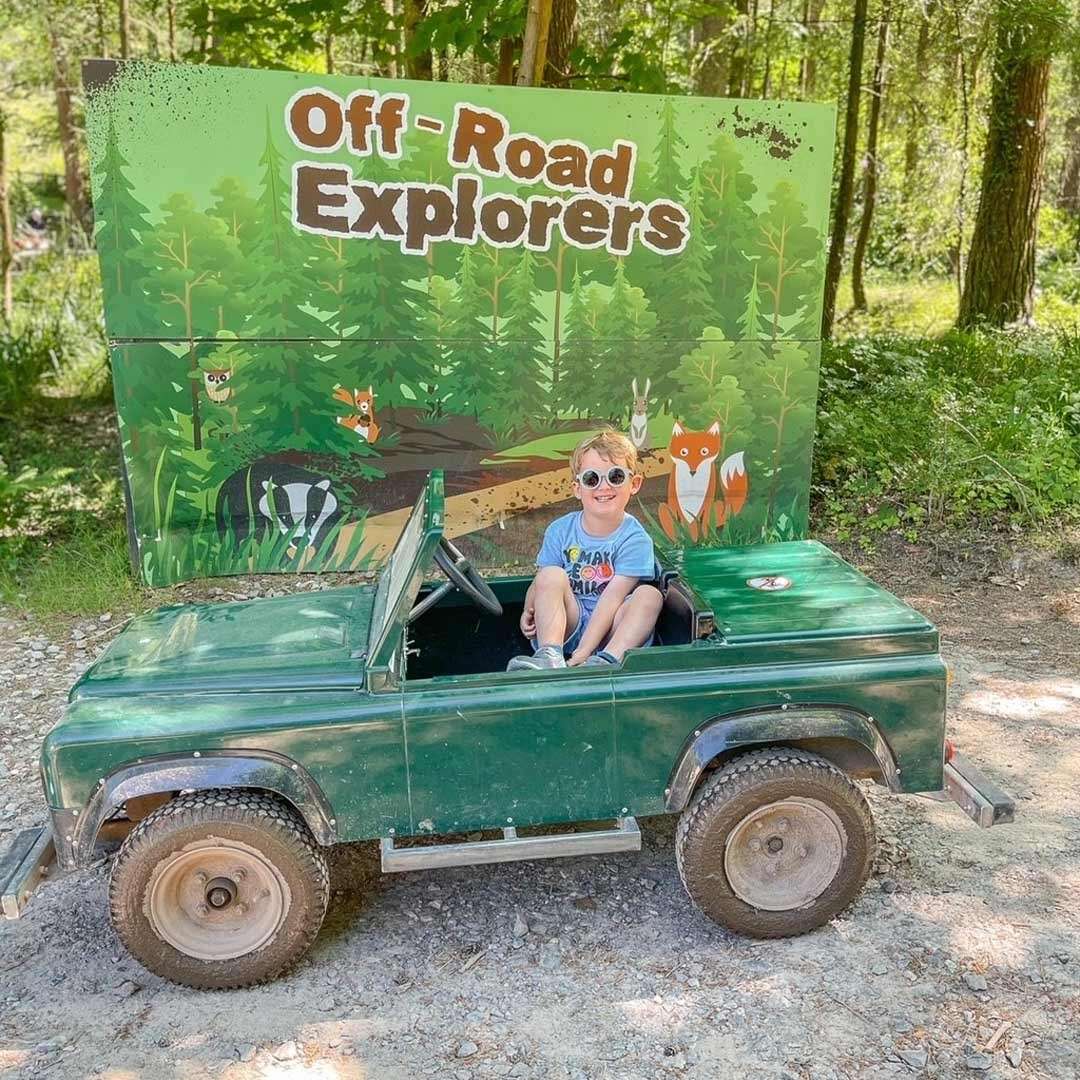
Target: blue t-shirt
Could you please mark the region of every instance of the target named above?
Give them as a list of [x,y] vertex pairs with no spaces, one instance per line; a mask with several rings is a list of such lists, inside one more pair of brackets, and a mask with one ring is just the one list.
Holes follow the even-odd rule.
[[603,537],[592,536],[584,530],[581,511],[575,511],[558,518],[547,527],[536,562],[537,567],[560,566],[567,572],[573,591],[584,612],[592,613],[604,588],[615,575],[651,580],[654,576],[655,559],[652,541],[640,523],[631,514],[626,514],[620,526],[612,533]]

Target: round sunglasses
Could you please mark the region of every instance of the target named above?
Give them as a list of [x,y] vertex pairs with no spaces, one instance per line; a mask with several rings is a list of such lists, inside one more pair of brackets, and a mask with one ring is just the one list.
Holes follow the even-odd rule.
[[577,475],[577,482],[587,489],[594,489],[600,486],[602,480],[606,478],[609,485],[614,488],[621,487],[631,477],[627,470],[618,466],[612,466],[605,473],[601,473],[594,469],[586,469]]

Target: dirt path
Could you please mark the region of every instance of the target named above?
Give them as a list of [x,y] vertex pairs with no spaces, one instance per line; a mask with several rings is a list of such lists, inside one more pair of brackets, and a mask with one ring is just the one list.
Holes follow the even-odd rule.
[[[524,477],[465,494],[447,496],[445,502],[447,525],[444,532],[451,539],[496,525],[506,516],[512,516],[528,510],[563,502],[574,497],[566,463],[554,463],[551,471]],[[353,565],[361,566],[372,559],[384,559],[390,554],[412,510],[412,505],[369,517],[363,523],[363,542]],[[640,462],[641,471],[646,478],[667,475],[669,458],[667,452],[658,449]],[[348,553],[356,525],[347,525],[340,532],[335,551],[343,557]]]
[[[148,975],[122,951],[107,922],[105,864],[43,889],[22,922],[0,926],[0,1078],[81,1077],[253,1080],[257,1078],[588,1078],[696,1077],[810,1080],[893,1076],[1074,1078],[1080,1071],[1080,571],[1048,560],[965,562],[916,547],[879,557],[866,569],[940,624],[946,657],[955,667],[950,727],[958,743],[1018,796],[1018,824],[981,832],[951,806],[913,797],[873,796],[882,843],[875,876],[861,899],[834,923],[808,938],[756,944],[719,931],[692,911],[673,867],[673,821],[648,819],[641,853],[380,877],[374,844],[353,845],[334,852],[331,915],[311,955],[294,974],[268,987],[228,994],[186,992]],[[0,611],[0,838],[42,819],[35,760],[41,737],[60,714],[70,679],[106,644],[117,621],[74,624],[52,638]],[[186,594],[221,596],[230,586],[247,594],[289,587],[278,578],[188,587]]]

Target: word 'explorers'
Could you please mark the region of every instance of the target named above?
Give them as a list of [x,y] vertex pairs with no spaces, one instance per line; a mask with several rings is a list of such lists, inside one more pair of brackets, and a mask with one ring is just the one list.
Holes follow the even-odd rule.
[[[689,234],[689,216],[684,206],[659,198],[647,203],[630,200],[637,151],[635,143],[617,140],[611,149],[594,150],[570,138],[549,143],[527,133],[512,133],[507,119],[495,111],[465,103],[457,103],[446,156],[452,167],[465,170],[454,177],[452,188],[433,183],[370,181],[356,178],[348,164],[301,160],[293,166],[292,207],[294,225],[305,231],[324,235],[395,240],[403,252],[425,255],[432,240],[473,245],[478,239],[496,247],[548,250],[556,226],[569,246],[584,249],[603,248],[613,255],[628,255],[635,240],[659,255],[674,255],[685,249]],[[285,108],[285,123],[292,140],[303,151],[330,155],[345,146],[356,157],[402,158],[410,105],[409,95],[357,91],[345,99],[321,87],[295,93]],[[524,198],[505,193],[483,194],[484,176],[574,193],[564,198],[537,195]],[[416,116],[415,127],[440,134],[445,125],[435,117]]]

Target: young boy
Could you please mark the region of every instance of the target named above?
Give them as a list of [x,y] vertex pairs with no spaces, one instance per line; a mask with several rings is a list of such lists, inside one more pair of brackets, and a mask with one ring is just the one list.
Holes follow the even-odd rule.
[[644,478],[637,472],[637,450],[627,437],[609,429],[579,443],[570,461],[574,495],[581,501],[581,509],[558,518],[547,527],[537,559],[538,571],[527,593],[519,627],[534,644],[534,655],[514,657],[507,670],[619,663],[627,650],[650,642],[663,597],[655,587],[638,582],[654,578],[653,543],[639,522],[625,510],[631,496],[639,490]]

